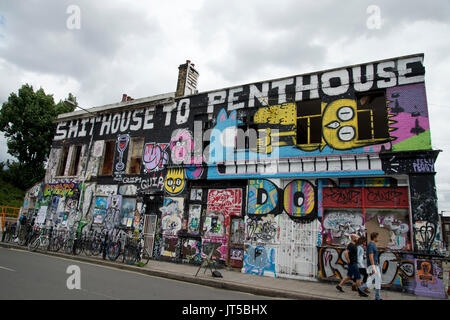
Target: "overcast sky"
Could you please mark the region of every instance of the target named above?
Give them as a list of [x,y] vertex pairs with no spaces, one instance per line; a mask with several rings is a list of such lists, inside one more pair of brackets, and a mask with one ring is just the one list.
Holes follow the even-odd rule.
[[[450,210],[450,156],[449,152],[450,86],[446,74],[450,74],[450,2],[446,0],[377,1],[373,0],[320,1],[282,0],[273,1],[233,0],[148,1],[100,0],[71,1],[59,0],[0,0],[0,104],[6,101],[11,92],[15,92],[25,83],[32,84],[35,90],[41,87],[58,101],[72,92],[82,107],[93,107],[120,101],[124,92],[135,99],[175,91],[179,65],[190,59],[200,73],[198,89],[203,91],[377,60],[417,53],[425,53],[426,85],[433,148],[444,150],[438,157],[436,179],[440,210]],[[4,138],[0,137],[0,162],[8,157]]]

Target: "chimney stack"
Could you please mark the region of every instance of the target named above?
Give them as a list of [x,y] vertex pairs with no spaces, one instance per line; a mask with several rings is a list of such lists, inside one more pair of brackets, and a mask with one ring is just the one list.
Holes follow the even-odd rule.
[[123,94],[122,99],[121,103],[122,102],[125,102],[134,100],[134,99],[126,94]]
[[190,60],[186,60],[186,63],[179,66],[179,72],[175,97],[176,98],[197,93],[197,85],[199,74],[194,68],[195,64],[192,64]]

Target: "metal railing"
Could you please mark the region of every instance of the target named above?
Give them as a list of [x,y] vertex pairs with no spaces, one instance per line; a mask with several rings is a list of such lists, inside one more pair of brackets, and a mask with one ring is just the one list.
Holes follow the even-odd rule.
[[14,207],[4,206],[0,206],[0,211],[1,227],[1,231],[4,232],[5,230],[5,226],[6,222],[16,222],[18,218],[20,212],[20,208]]

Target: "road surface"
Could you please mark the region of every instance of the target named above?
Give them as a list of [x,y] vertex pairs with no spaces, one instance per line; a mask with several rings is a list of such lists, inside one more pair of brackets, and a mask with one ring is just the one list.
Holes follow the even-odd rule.
[[[258,300],[271,298],[239,292],[230,291],[173,280],[146,275],[135,272],[120,270],[114,268],[31,252],[4,248],[0,248],[0,299],[4,300],[15,299],[40,299],[51,300],[55,299],[72,300],[78,299],[91,300],[120,300],[137,299],[160,300]],[[75,278],[79,266],[79,283]],[[70,266],[77,266],[71,270]],[[76,289],[78,284],[81,289]]]

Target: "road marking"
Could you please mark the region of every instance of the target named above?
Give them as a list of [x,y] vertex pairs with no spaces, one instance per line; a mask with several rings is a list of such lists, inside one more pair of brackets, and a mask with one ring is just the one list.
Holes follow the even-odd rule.
[[6,267],[0,266],[0,269],[2,269],[14,272],[16,271],[12,269]]

